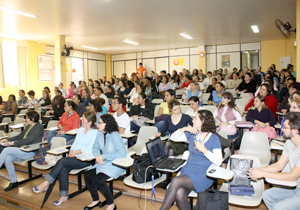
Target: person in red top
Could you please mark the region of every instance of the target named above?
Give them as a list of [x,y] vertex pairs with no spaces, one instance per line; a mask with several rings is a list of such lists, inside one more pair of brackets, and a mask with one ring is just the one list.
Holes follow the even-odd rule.
[[190,87],[189,86],[192,81],[192,79],[190,75],[185,75],[184,77],[184,81],[181,87],[181,89],[186,88]]
[[57,136],[65,138],[67,143],[70,139],[74,139],[74,135],[72,135],[64,134],[67,132],[74,129],[79,128],[80,124],[80,118],[78,114],[74,111],[77,109],[77,105],[72,101],[66,101],[64,105],[64,109],[65,111],[63,115],[61,117],[57,125],[57,126],[59,130],[57,131],[50,131],[47,138],[48,143],[50,143],[53,137]]
[[[260,88],[260,90],[259,95],[264,97],[266,101],[266,105],[272,112],[276,119],[277,119],[277,113],[276,115],[277,110],[277,106],[278,102],[275,96],[273,95],[272,94],[272,86],[267,84],[262,84]],[[245,108],[245,111],[248,111],[249,108],[254,107],[254,99],[250,99],[248,103]]]
[[136,73],[140,79],[143,74],[145,70],[146,72],[146,69],[144,68],[142,63],[139,63],[139,68],[138,68]]

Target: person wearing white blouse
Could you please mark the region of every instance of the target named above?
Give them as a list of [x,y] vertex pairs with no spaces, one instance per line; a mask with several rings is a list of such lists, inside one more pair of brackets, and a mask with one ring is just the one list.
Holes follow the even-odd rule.
[[242,118],[236,106],[235,107],[234,99],[231,93],[229,92],[224,92],[221,97],[221,103],[219,103],[219,108],[214,111],[213,115],[216,119],[217,116],[220,122],[220,130],[225,130],[227,133],[229,139],[233,139],[238,137],[239,135],[238,129],[235,126],[235,121],[242,121]]
[[205,86],[212,85],[212,83],[211,79],[213,78],[212,75],[211,71],[208,71],[207,74],[207,78],[204,79],[203,84]]

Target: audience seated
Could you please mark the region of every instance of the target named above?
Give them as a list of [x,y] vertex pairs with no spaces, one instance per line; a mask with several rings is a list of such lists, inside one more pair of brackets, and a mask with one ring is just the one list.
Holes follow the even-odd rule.
[[50,95],[48,90],[44,89],[42,92],[43,94],[42,98],[40,98],[36,106],[35,105],[35,109],[40,108],[38,107],[43,107],[47,106],[51,104]]
[[[143,88],[140,84],[140,88],[143,89],[144,92],[149,100],[153,100],[152,99],[157,97],[157,88],[155,84],[150,81],[152,80],[148,77],[144,77],[143,81],[144,85],[144,86]],[[133,95],[130,100],[131,101],[133,100],[134,96],[138,97],[135,95],[133,93]],[[140,93],[139,91],[137,90],[138,93]],[[160,86],[161,82],[159,85]],[[137,87],[138,83],[136,86]]]
[[208,100],[208,104],[215,105],[213,106],[218,106],[221,101],[221,97],[223,92],[224,87],[222,83],[218,82],[217,83],[215,87],[215,90],[212,91]]
[[[113,115],[117,123],[119,128],[118,130],[119,134],[127,133],[130,132],[130,118],[126,112],[124,111],[123,107],[126,106],[126,100],[122,97],[115,97],[112,102],[112,108],[115,113]],[[124,142],[127,142],[127,139],[123,138]]]
[[80,122],[80,118],[78,114],[74,111],[77,109],[77,105],[72,101],[66,101],[64,105],[64,108],[65,112],[60,119],[57,125],[57,126],[59,129],[59,131],[51,131],[49,132],[47,140],[49,143],[50,144],[53,137],[56,136],[66,138],[67,143],[70,140],[74,138],[74,136],[72,135],[64,134],[67,132],[74,129],[79,128]]
[[93,112],[96,116],[96,122],[99,122],[100,117],[103,113],[102,112],[102,107],[98,99],[93,99],[95,100],[90,100],[88,108],[88,112],[89,111]]
[[172,89],[173,88],[170,82],[169,81],[168,77],[165,75],[163,76],[162,77],[162,81],[159,85],[158,89],[160,94],[162,95],[160,96],[164,96],[165,92],[169,89]]
[[[265,99],[265,103],[268,108],[269,109],[271,110],[275,118],[277,118],[277,113],[276,115],[277,109],[277,105],[278,103],[276,98],[272,93],[272,86],[264,83],[260,86],[260,90],[259,95],[264,97]],[[254,99],[250,99],[245,108],[245,111],[248,111],[248,109],[254,106]]]
[[165,96],[165,102],[163,102],[159,105],[159,109],[157,117],[161,117],[160,118],[159,122],[158,122],[154,125],[156,128],[157,126],[159,133],[164,124],[164,121],[169,114],[171,114],[171,111],[169,109],[168,102],[175,97],[175,91],[171,89],[170,89],[166,91]]
[[[136,92],[131,96],[129,101],[131,101],[129,102],[133,104],[131,105],[136,105],[137,103],[137,98],[139,94],[143,92],[141,85],[139,83],[135,83],[136,88]],[[152,93],[151,92],[147,94],[146,93],[146,92],[144,93],[148,96],[146,97],[150,96],[150,98],[152,97]],[[144,85],[144,89],[146,89],[145,87]],[[145,77],[144,80],[146,80]],[[147,80],[146,83],[148,82]],[[148,90],[147,92],[149,92]]]
[[281,103],[278,109],[278,112],[281,112],[285,114],[288,110],[289,108],[289,104],[291,97],[293,93],[300,90],[300,83],[298,82],[294,82],[289,85],[288,90],[289,95],[284,98]]
[[59,185],[60,197],[58,200],[54,201],[54,205],[57,206],[61,205],[64,202],[68,200],[69,172],[74,169],[80,169],[88,166],[93,164],[93,161],[82,161],[76,157],[80,154],[93,152],[94,149],[101,149],[97,148],[93,148],[94,142],[95,144],[96,139],[99,139],[101,135],[96,128],[96,115],[92,112],[85,112],[83,116],[82,127],[79,129],[74,142],[70,150],[68,157],[65,157],[59,160],[52,169],[50,173],[45,176],[45,181],[39,185],[32,188],[33,193],[41,193],[47,190],[50,184],[52,184],[59,176]]
[[68,90],[68,97],[69,99],[73,97],[74,95],[75,93],[76,95],[76,89],[75,91],[76,87],[76,86],[74,82],[72,82],[71,81],[70,86]]
[[29,97],[29,98],[25,104],[22,104],[22,106],[24,106],[30,109],[34,108],[37,103],[38,103],[38,99],[33,96],[35,96],[35,92],[33,90],[29,90],[31,91],[27,92],[27,94]]
[[191,88],[187,91],[186,95],[186,99],[185,97],[184,102],[188,102],[190,97],[195,96],[199,98],[202,98],[202,91],[201,91],[198,83],[194,81],[192,81],[189,86]]
[[231,80],[229,80],[228,84],[228,88],[232,89],[236,89],[242,81],[242,80],[238,78],[238,74],[236,73],[231,74],[233,75],[233,79]]
[[18,183],[13,162],[21,160],[26,160],[34,157],[35,152],[25,152],[19,149],[24,145],[28,145],[41,142],[44,134],[44,130],[43,126],[39,122],[39,114],[35,111],[28,111],[26,114],[26,121],[27,125],[23,131],[18,135],[14,137],[7,139],[1,139],[0,143],[2,143],[6,146],[10,146],[12,147],[7,147],[3,149],[0,155],[0,168],[5,164],[6,169],[10,178],[10,183],[8,187],[3,190],[8,191],[18,186]]
[[[56,95],[54,99],[55,105],[54,105],[52,110],[46,112],[45,116],[54,115],[53,120],[59,120],[59,118],[63,115],[64,111],[65,98],[63,96],[59,95]],[[44,118],[43,120],[43,124],[47,124],[50,119],[48,118]]]
[[184,81],[181,87],[181,89],[189,88],[188,87],[189,85],[192,81],[192,79],[190,75],[185,75],[184,77]]
[[118,78],[114,80],[114,83],[112,83],[113,85],[114,90],[117,91],[119,91],[117,90],[121,87],[119,86],[120,78],[119,80]]
[[132,119],[131,123],[131,130],[133,130],[137,133],[139,132],[140,128],[144,123],[147,119],[150,120],[152,120],[154,116],[154,112],[152,104],[149,101],[144,93],[140,93],[137,98],[137,105],[132,106],[130,110],[129,115]]
[[218,73],[217,76],[217,82],[219,82],[223,84],[224,88],[226,87],[226,83],[223,79],[223,78],[222,74]]
[[[189,125],[192,126],[193,124],[193,119],[188,115],[181,113],[180,102],[179,104],[178,100],[173,98],[168,102],[168,106],[171,113],[173,114],[167,116],[167,117],[164,122],[163,126],[159,132],[155,134],[155,137],[164,136],[168,130],[171,136],[171,134],[177,130],[184,127]],[[179,142],[167,141],[164,146],[164,150],[166,155],[169,156],[179,155],[181,154],[188,149],[188,145],[185,143]]]
[[95,100],[98,100],[100,104],[102,109],[101,113],[103,114],[107,114],[108,112],[108,111],[107,107],[104,106],[105,102],[106,101],[102,98],[98,98]]
[[[112,104],[111,104],[108,110],[108,113],[112,114],[116,112],[112,109]],[[116,93],[114,97],[114,98],[119,97],[124,98],[124,96],[122,94]],[[125,106],[124,104],[123,109],[126,113],[126,105]],[[126,103],[126,99],[124,99],[125,101]]]
[[294,82],[296,82],[296,80],[293,76],[289,76],[288,78],[287,76],[286,83],[283,84],[280,90],[280,97],[279,102],[281,103],[283,99],[284,98],[289,95],[289,91],[288,89],[291,83],[292,84]]
[[[194,82],[196,82],[199,86],[199,90],[202,92],[204,92],[204,86],[202,82],[200,82],[200,80],[199,76],[195,75],[192,77],[192,78]],[[190,85],[189,88],[187,89],[190,89]]]
[[235,126],[235,121],[242,121],[242,118],[235,104],[234,99],[231,93],[229,92],[225,92],[222,94],[221,101],[218,107],[214,112],[213,115],[215,119],[217,116],[220,122],[220,130],[223,130],[227,132],[229,140],[230,139],[234,139],[238,137],[239,135],[238,129]]
[[[130,93],[124,97],[129,97],[130,98],[135,94],[137,90],[136,89],[136,85],[139,83],[135,82],[134,83],[132,81],[128,80],[127,82],[127,86],[131,86],[132,87]],[[131,85],[133,84],[133,86]]]
[[126,81],[125,80],[121,80],[119,83],[120,88],[117,89],[117,92],[122,94],[124,96],[129,94],[130,92],[129,88],[127,88],[126,83]]
[[176,90],[181,88],[182,84],[182,81],[181,83],[180,78],[178,74],[176,74],[170,83],[171,83],[172,87],[173,85],[172,89]]
[[189,141],[189,147],[190,154],[187,160],[187,164],[181,169],[181,174],[173,179],[167,191],[162,205],[159,210],[167,210],[171,206],[175,199],[179,209],[182,209],[186,210],[191,209],[188,199],[188,194],[192,191],[200,192],[205,190],[212,185],[213,181],[206,176],[206,172],[209,166],[213,163],[219,166],[222,162],[222,155],[220,142],[218,137],[214,133],[216,130],[215,122],[212,113],[207,110],[199,110],[193,121],[194,122],[193,127],[185,127],[174,132],[170,138],[173,141],[180,142]]
[[77,105],[77,109],[75,110],[79,116],[80,117],[84,116],[83,115],[87,110],[85,105],[81,102],[81,98],[80,94],[76,94],[72,97],[74,98],[72,99],[75,104]]
[[62,93],[62,96],[65,98],[67,98],[67,93],[65,89],[63,87],[63,83],[60,82],[59,84],[59,88]]
[[[17,109],[17,107],[15,95],[11,94],[10,96],[9,94],[8,101],[5,102],[5,105],[4,110],[1,110],[0,115],[0,122],[2,122],[3,118],[8,117],[12,119],[13,121],[14,119],[14,114],[16,113]],[[13,114],[11,115],[2,115],[4,114]]]
[[58,87],[54,87],[54,93],[51,97],[51,101],[53,104],[55,96],[58,95],[58,91],[60,91]]
[[198,73],[199,79],[200,82],[203,83],[205,78],[206,78],[208,77],[204,74],[203,73],[202,69],[199,69]]
[[[290,107],[289,112],[300,112],[300,96],[299,98],[295,98],[290,101]],[[280,136],[283,136],[283,131],[284,121],[287,119],[284,117],[281,122],[281,125]],[[296,91],[295,93],[297,93]]]
[[245,73],[245,80],[241,82],[239,86],[236,88],[236,92],[239,93],[241,92],[246,93],[246,92],[248,93],[252,93],[254,96],[254,94],[256,90],[256,83],[253,79],[252,81],[251,73],[247,73],[246,75]]
[[[96,139],[93,150],[93,153],[96,158],[96,164],[86,172],[85,177],[85,182],[87,187],[90,192],[93,202],[86,206],[83,210],[89,210],[94,207],[99,206],[100,202],[98,193],[96,189],[99,189],[106,199],[108,205],[107,209],[117,209],[113,199],[110,189],[106,183],[106,180],[110,178],[118,178],[125,170],[113,165],[112,162],[114,159],[126,157],[126,149],[122,139],[118,132],[119,130],[118,125],[114,118],[110,114],[106,114],[101,116],[99,123],[100,136]],[[105,147],[101,146],[105,144]]]
[[86,89],[83,89],[82,94],[82,103],[86,106],[90,105],[89,104],[90,99],[91,101],[90,92],[88,88],[84,88]]
[[113,87],[109,85],[105,87],[105,94],[107,97],[108,98],[113,98],[115,94],[115,91]]
[[[300,136],[299,134],[300,130],[300,113],[291,112],[286,115],[286,119],[284,123],[283,130],[283,137],[286,139],[291,139],[286,141],[282,154],[277,162],[268,166],[261,168],[251,168],[249,171],[248,176],[253,180],[264,178],[270,178],[283,181],[297,181],[296,189],[291,188],[275,187],[270,188],[263,192],[263,200],[268,209],[278,210],[276,209],[295,209],[299,206],[300,202],[299,198],[300,178],[300,164],[299,155],[294,154],[299,154]],[[284,168],[288,170],[284,172],[281,172]]]
[[103,91],[101,87],[96,87],[94,88],[95,98],[103,98],[105,101],[104,107],[105,105],[108,109],[109,108],[109,104],[107,96],[103,94]]
[[206,93],[213,93],[211,92],[215,90],[215,87],[217,83],[217,79],[215,78],[211,78],[211,83],[207,88]]
[[26,104],[26,103],[28,99],[26,95],[25,97],[25,91],[23,90],[19,90],[19,96],[20,96],[17,101],[17,105],[20,106]]
[[193,96],[191,97],[190,97],[188,101],[190,105],[190,107],[186,112],[185,114],[189,115],[193,120],[195,116],[197,112],[197,111],[202,109],[199,105],[199,97]]
[[266,105],[266,101],[264,97],[262,96],[256,96],[254,100],[254,109],[249,109],[247,114],[246,116],[246,120],[254,123],[260,125],[258,126],[263,128],[267,126],[274,126],[276,123],[276,119],[272,112]]

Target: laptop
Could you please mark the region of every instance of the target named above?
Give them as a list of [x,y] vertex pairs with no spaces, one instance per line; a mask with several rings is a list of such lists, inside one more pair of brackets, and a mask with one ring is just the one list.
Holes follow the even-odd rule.
[[170,158],[167,157],[164,152],[163,147],[162,141],[160,137],[158,137],[153,140],[146,143],[146,145],[151,162],[154,168],[159,170],[166,171],[176,171],[184,164],[186,160]]

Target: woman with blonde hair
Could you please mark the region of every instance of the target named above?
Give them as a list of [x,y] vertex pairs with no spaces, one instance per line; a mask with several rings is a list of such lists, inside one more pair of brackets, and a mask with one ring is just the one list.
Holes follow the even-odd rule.
[[188,99],[193,96],[195,96],[199,98],[203,97],[202,96],[202,90],[201,92],[199,84],[196,81],[192,81],[189,86],[190,89],[186,92],[186,99],[185,97],[184,102],[188,102]]

